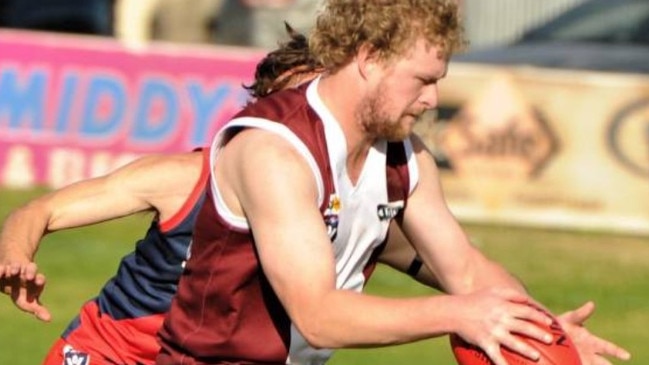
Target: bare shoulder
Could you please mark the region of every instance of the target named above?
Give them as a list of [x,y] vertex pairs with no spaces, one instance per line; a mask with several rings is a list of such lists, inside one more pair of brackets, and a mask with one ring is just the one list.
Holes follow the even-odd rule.
[[431,169],[436,170],[436,163],[432,153],[428,147],[422,139],[417,135],[413,133],[410,137],[410,143],[411,141],[413,151],[416,157],[417,162],[421,171],[422,167],[424,170]]
[[[295,146],[284,137],[276,133],[258,128],[249,128],[240,131],[229,138],[216,157],[213,175],[221,195],[227,205],[234,214],[241,215],[246,214],[250,219],[264,207],[271,207],[270,210],[288,206],[284,198],[291,196],[291,203],[297,201],[302,194],[307,194],[309,201],[314,201],[313,196],[317,197],[317,188],[313,176],[304,157],[300,153]],[[267,210],[263,214],[270,214]]]
[[439,175],[439,171],[434,156],[424,141],[420,137],[415,134],[411,134],[410,139],[414,153],[416,158],[419,175],[419,181],[418,185],[426,185],[431,184],[438,185]]
[[239,132],[231,138],[229,140],[223,149],[223,161],[227,161],[228,164],[244,168],[252,166],[256,163],[260,163],[260,167],[267,166],[277,167],[277,165],[292,165],[296,163],[303,163],[303,159],[295,146],[286,138],[277,133],[259,128],[248,128]]
[[411,134],[409,138],[413,148],[413,151],[417,154],[426,153],[430,153],[430,152],[424,141],[418,135],[413,133],[414,134]]
[[216,166],[220,166],[216,172],[222,182],[228,180],[232,183],[232,189],[237,189],[245,186],[246,181],[258,181],[260,176],[270,179],[276,177],[280,179],[284,178],[292,182],[302,181],[304,176],[308,179],[311,174],[303,151],[299,151],[296,145],[280,134],[258,128],[249,128],[241,131],[228,140],[217,158]]

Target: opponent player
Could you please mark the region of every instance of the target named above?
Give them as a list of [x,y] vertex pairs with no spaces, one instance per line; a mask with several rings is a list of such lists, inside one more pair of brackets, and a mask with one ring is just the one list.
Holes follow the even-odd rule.
[[[455,1],[406,0],[397,2],[330,0],[319,19],[310,45],[326,70],[322,77],[298,89],[282,91],[250,104],[218,133],[211,148],[211,176],[206,199],[197,218],[190,255],[160,336],[163,345],[155,364],[285,363],[324,364],[333,348],[382,346],[432,337],[454,332],[484,349],[496,365],[506,364],[499,350],[502,345],[535,360],[537,351],[514,336],[515,332],[547,343],[549,335],[529,321],[546,322],[550,319],[524,304],[533,301],[519,282],[498,265],[486,259],[469,242],[443,201],[434,160],[421,141],[411,134],[412,125],[420,114],[437,104],[436,82],[445,75],[448,58],[461,41]],[[422,298],[390,299],[362,294],[366,268],[371,265],[393,219],[399,224],[447,294]]]
[[[0,262],[9,263],[5,270],[0,270],[0,281],[3,291],[10,292],[19,308],[33,313],[42,320],[48,320],[51,314],[37,301],[44,284],[44,277],[36,272],[36,266],[32,261],[42,235],[46,232],[94,223],[142,211],[155,211],[156,216],[146,236],[138,245],[136,251],[124,258],[116,276],[109,282],[98,297],[87,303],[61,340],[52,348],[46,364],[62,364],[65,358],[87,359],[88,363],[150,364],[158,348],[153,335],[160,324],[162,314],[168,306],[190,238],[190,233],[197,208],[200,204],[206,179],[205,160],[201,151],[179,155],[146,157],[105,177],[79,183],[48,195],[16,211],[7,219],[0,243]],[[255,84],[248,88],[254,96],[261,97],[281,87],[290,87],[293,82],[318,70],[318,64],[309,56],[304,37],[294,34],[290,42],[271,54],[258,66]],[[380,260],[404,272],[416,273],[418,266],[413,249],[395,228],[395,237],[382,253]],[[572,329],[573,337],[583,338],[582,344],[587,344],[593,356],[607,348],[615,350],[615,346],[593,336],[579,326],[593,312],[590,304],[574,312],[569,312],[563,316],[566,328]],[[429,285],[435,285],[435,279],[424,266],[417,277]],[[174,180],[161,184],[168,171],[178,172]],[[28,294],[26,284],[35,291]],[[161,262],[161,252],[168,258]]]

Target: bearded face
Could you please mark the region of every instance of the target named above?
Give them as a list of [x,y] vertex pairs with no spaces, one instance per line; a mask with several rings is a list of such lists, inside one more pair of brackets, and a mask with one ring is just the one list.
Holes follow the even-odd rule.
[[361,126],[370,138],[379,139],[384,139],[390,141],[401,141],[407,138],[412,131],[414,123],[419,120],[425,110],[414,110],[410,107],[401,112],[394,112],[390,113],[390,109],[395,109],[389,99],[384,92],[380,91],[384,89],[381,84],[372,94],[365,98],[358,108],[357,117],[360,122]]

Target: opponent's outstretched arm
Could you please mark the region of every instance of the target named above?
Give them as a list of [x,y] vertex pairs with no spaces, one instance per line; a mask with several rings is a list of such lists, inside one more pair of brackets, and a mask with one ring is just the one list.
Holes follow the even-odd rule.
[[11,297],[14,303],[19,309],[34,314],[39,320],[48,321],[52,318],[47,308],[40,303],[39,298],[45,286],[46,278],[38,269],[34,259],[42,238],[48,233],[58,230],[88,225],[144,211],[156,211],[161,214],[169,214],[186,199],[200,173],[202,160],[199,152],[167,156],[148,156],[137,160],[105,176],[78,182],[35,199],[11,212],[5,220],[0,237],[0,290]]

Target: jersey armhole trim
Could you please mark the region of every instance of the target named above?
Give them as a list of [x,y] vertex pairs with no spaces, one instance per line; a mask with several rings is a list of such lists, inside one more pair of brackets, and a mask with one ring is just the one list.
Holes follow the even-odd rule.
[[[227,131],[233,128],[259,128],[276,134],[287,140],[291,145],[295,147],[304,158],[312,171],[317,185],[318,195],[318,206],[321,206],[324,200],[324,183],[317,162],[306,145],[289,128],[282,124],[262,118],[250,117],[242,117],[231,121],[223,127],[215,137],[210,149],[210,175],[214,168],[215,164],[215,159],[224,141]],[[236,215],[227,207],[213,178],[210,178],[210,185],[214,198],[214,202],[217,213],[223,221],[240,230],[249,230],[249,226],[246,218]]]
[[413,192],[418,183],[419,178],[419,174],[418,167],[411,140],[408,138],[403,141],[403,144],[406,156],[408,169],[409,179],[409,196]]
[[209,148],[204,148],[200,150],[202,157],[202,166],[200,175],[188,197],[178,211],[171,217],[166,220],[159,223],[160,230],[163,232],[169,232],[175,228],[184,220],[205,191],[210,174],[209,167]]

